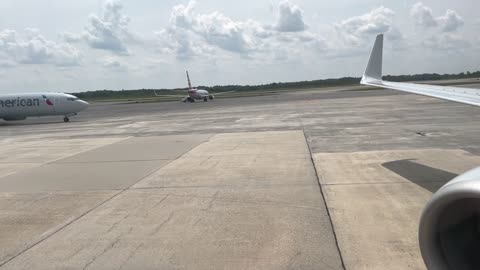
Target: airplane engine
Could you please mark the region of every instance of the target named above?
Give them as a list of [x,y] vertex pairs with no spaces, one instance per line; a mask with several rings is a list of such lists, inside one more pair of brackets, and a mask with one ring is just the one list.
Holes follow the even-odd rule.
[[437,191],[425,208],[420,221],[419,232],[419,240],[422,256],[428,269],[442,270],[443,269],[480,269],[480,167],[479,167],[457,177],[446,184]]
[[209,99],[212,100],[216,99],[215,98],[213,95],[209,95]]

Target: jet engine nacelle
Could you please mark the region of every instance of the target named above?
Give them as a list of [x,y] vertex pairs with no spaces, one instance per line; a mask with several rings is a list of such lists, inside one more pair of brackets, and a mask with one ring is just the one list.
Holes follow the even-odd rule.
[[425,208],[420,221],[419,232],[419,237],[420,249],[427,268],[436,270],[451,269],[461,270],[466,269],[480,269],[480,167],[479,167],[457,177],[449,182],[437,191]]

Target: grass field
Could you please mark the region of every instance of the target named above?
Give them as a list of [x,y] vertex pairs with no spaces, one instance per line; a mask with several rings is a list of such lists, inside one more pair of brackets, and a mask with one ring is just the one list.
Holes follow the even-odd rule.
[[[152,91],[152,97],[146,97],[142,96],[136,97],[123,97],[104,99],[85,99],[86,101],[91,102],[109,102],[132,103],[140,103],[161,102],[165,102],[178,101],[182,100],[182,95],[186,96],[187,94],[177,90],[175,94],[167,94],[159,96],[155,96]],[[219,93],[210,92],[216,99],[235,98],[248,97],[265,96],[269,96],[281,93],[289,92],[310,91],[321,91],[330,89],[334,89],[331,87],[326,87],[324,88],[314,88],[292,89],[265,90],[229,92],[224,94],[216,95]],[[353,85],[349,87],[345,87],[346,89],[353,88],[350,90],[354,90],[357,88],[360,90],[374,89],[372,88],[355,86]]]

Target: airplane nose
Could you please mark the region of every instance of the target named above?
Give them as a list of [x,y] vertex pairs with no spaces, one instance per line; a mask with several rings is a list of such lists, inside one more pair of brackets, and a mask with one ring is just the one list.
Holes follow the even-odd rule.
[[80,103],[81,110],[82,110],[86,109],[89,105],[89,103],[85,101],[81,100],[78,100],[79,105]]

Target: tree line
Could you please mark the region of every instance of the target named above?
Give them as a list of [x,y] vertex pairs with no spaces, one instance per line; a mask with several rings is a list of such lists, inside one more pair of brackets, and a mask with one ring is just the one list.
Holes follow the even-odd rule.
[[[345,77],[341,78],[306,81],[273,83],[260,85],[235,85],[213,86],[198,86],[199,89],[204,89],[214,93],[218,92],[239,91],[266,91],[292,89],[319,88],[339,86],[354,85],[359,83],[362,78],[356,77]],[[135,98],[143,98],[152,97],[154,90],[163,95],[177,95],[188,88],[178,88],[176,89],[149,89],[127,90],[100,90],[76,93],[74,94],[79,98],[88,100],[97,99]],[[384,76],[385,80],[400,82],[411,81],[425,81],[444,80],[461,79],[480,78],[480,71],[474,72],[464,72],[457,74],[438,74],[434,73],[430,74],[402,75],[398,75],[394,76],[390,75]]]

